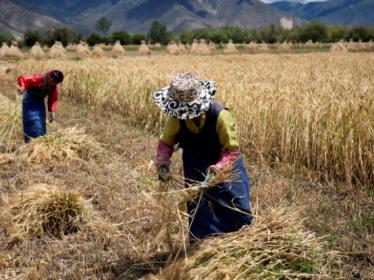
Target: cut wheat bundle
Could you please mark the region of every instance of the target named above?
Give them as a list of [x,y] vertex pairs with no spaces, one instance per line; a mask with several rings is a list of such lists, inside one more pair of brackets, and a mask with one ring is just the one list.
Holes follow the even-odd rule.
[[112,57],[114,58],[118,58],[124,54],[125,52],[123,47],[120,42],[121,41],[116,41],[116,42],[113,47],[112,50]]
[[30,50],[30,56],[31,54],[32,58],[37,59],[42,59],[44,56],[45,55],[43,50],[38,42],[36,42]]
[[138,50],[140,54],[146,54],[148,55],[152,53],[150,49],[144,40],[142,42],[141,40],[141,45],[140,45]]
[[13,217],[13,222],[24,232],[33,236],[48,236],[57,238],[61,238],[65,235],[75,233],[80,230],[84,223],[90,221],[93,217],[93,211],[88,201],[82,198],[80,194],[69,190],[65,188],[41,184],[37,184],[29,187],[23,191],[9,198],[8,208]]
[[256,218],[252,226],[245,226],[241,230],[201,241],[186,255],[188,256],[166,266],[158,276],[152,275],[148,279],[176,279],[180,280],[219,279],[330,279],[333,267],[338,261],[340,255],[336,252],[327,250],[323,241],[312,233],[304,229],[298,212],[290,208],[277,208],[261,215]]
[[238,53],[238,51],[232,40],[230,39],[228,43],[225,46],[223,52],[226,54],[233,54]]
[[32,164],[49,164],[55,162],[59,162],[67,160],[89,160],[98,156],[102,153],[103,149],[100,144],[93,139],[84,132],[84,129],[75,127],[69,127],[71,128],[59,129],[50,133],[43,137],[35,138],[29,143],[22,146],[16,151],[17,157],[22,161]]
[[99,58],[105,56],[105,52],[100,45],[95,45],[91,53],[92,57],[97,58]]
[[49,54],[51,58],[61,58],[65,57],[65,54],[66,52],[61,42],[56,41],[52,46],[49,51]]

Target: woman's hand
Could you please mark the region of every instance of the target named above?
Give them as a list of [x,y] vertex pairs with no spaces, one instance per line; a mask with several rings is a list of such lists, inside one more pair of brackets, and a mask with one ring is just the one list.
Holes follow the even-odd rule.
[[169,180],[171,176],[169,169],[169,167],[165,165],[162,165],[158,167],[158,179],[161,181],[165,182]]
[[17,93],[18,95],[22,95],[24,93],[25,89],[17,84],[16,89],[17,87]]

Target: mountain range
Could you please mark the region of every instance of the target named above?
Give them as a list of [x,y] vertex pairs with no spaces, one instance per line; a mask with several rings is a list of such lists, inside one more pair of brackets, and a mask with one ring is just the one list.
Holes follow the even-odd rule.
[[258,0],[79,0],[0,0],[0,32],[8,31],[19,36],[27,29],[47,29],[65,26],[77,28],[86,34],[95,30],[95,24],[101,17],[105,17],[112,22],[111,31],[120,30],[126,30],[133,33],[146,33],[149,29],[153,20],[158,20],[162,23],[167,25],[169,29],[178,32],[184,29],[192,29],[208,27],[235,26],[243,28],[254,28],[269,25],[279,25],[283,22],[292,22],[295,26],[307,21],[316,19],[324,22],[336,24],[367,25],[374,25],[374,0],[332,0],[324,2],[313,2],[307,3],[302,0],[291,0],[267,4]]

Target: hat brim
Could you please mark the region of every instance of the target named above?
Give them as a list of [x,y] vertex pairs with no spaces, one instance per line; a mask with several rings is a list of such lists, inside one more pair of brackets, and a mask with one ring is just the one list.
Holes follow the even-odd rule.
[[162,111],[171,116],[180,119],[191,119],[196,117],[202,114],[203,112],[208,110],[211,104],[214,100],[216,89],[214,81],[204,80],[199,81],[202,85],[201,90],[196,99],[190,102],[185,102],[177,101],[169,96],[169,92],[170,86],[165,87],[158,91],[154,92],[153,97],[154,100],[157,105]]

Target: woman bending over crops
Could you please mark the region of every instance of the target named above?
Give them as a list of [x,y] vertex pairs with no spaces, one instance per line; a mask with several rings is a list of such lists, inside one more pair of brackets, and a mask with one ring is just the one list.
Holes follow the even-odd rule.
[[171,162],[170,160],[176,144],[183,149],[183,161],[186,187],[192,183],[201,182],[232,166],[232,173],[238,175],[235,180],[219,184],[204,191],[200,199],[196,198],[188,203],[188,212],[190,216],[190,240],[195,240],[217,234],[239,230],[243,225],[251,224],[252,220],[250,209],[250,183],[239,148],[235,123],[230,111],[214,100],[216,89],[213,81],[199,80],[192,73],[180,73],[173,78],[170,85],[154,93],[154,100],[163,112],[168,113],[163,133],[157,147],[156,165],[158,169],[158,176],[161,181],[167,181],[170,177],[169,167]]
[[53,70],[43,74],[22,75],[18,77],[18,81],[17,90],[19,95],[23,95],[22,112],[23,120],[24,140],[27,144],[32,138],[40,137],[46,134],[46,112],[44,99],[48,96],[48,100],[49,122],[52,123],[55,118],[55,112],[57,104],[58,92],[57,84],[61,83],[64,77],[62,72],[58,70]]

